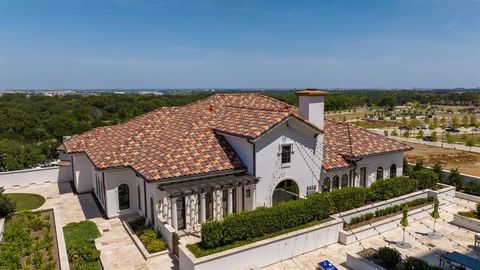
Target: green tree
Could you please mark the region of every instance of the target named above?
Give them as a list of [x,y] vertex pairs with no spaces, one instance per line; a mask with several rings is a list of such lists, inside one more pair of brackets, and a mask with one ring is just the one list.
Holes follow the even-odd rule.
[[452,144],[454,143],[454,139],[452,135],[449,133],[447,133],[446,138],[447,143]]
[[445,116],[442,116],[441,120],[440,121],[442,128],[444,129],[446,124],[446,120]]
[[477,127],[477,121],[475,113],[474,115],[473,113],[470,117],[470,125],[476,127]]
[[398,136],[397,130],[395,129],[393,129],[392,133],[391,131],[391,136]]
[[409,164],[407,159],[405,158],[403,158],[403,174],[406,175],[410,175],[412,173],[412,169],[410,164]]
[[424,134],[423,130],[419,130],[419,131],[416,136],[417,139],[422,139],[424,135]]
[[439,202],[438,198],[436,198],[434,199],[433,210],[430,215],[434,220],[434,223],[433,230],[432,234],[435,235],[436,220],[440,217],[438,209],[439,207]]
[[441,164],[437,162],[438,163],[435,163],[432,169],[434,173],[436,173],[438,175],[438,179],[441,180],[443,175],[442,171],[443,169]]
[[460,174],[458,169],[456,168],[455,168],[451,170],[449,175],[447,179],[448,184],[455,186],[457,189],[461,189],[463,185],[463,178]]
[[431,134],[432,140],[433,142],[437,142],[438,141],[437,132],[435,131],[434,130]]
[[438,128],[438,119],[436,116],[434,117],[432,122],[433,126],[434,129]]
[[403,230],[402,245],[406,244],[405,243],[405,230],[408,225],[409,225],[408,218],[408,207],[409,206],[405,205],[402,210],[402,218],[400,222],[400,226],[401,225]]
[[452,127],[456,129],[460,127],[459,121],[457,117],[458,116],[454,116],[452,119]]
[[422,161],[417,161],[412,169],[413,172],[415,172],[425,169],[425,168]]
[[470,122],[469,117],[466,115],[464,115],[462,119],[462,124],[465,128],[469,126]]

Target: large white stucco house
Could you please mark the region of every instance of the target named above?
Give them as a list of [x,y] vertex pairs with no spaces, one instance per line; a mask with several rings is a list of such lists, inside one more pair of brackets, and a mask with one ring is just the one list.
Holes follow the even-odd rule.
[[338,123],[324,118],[324,98],[327,92],[315,90],[307,90],[296,93],[299,97],[299,109],[261,94],[218,94],[182,107],[163,107],[118,125],[102,127],[77,135],[64,142],[62,150],[69,155],[74,176],[74,187],[78,193],[93,192],[105,214],[109,218],[137,214],[143,216],[158,229],[168,225],[178,231],[189,230],[210,219],[220,219],[229,214],[253,209],[259,206],[271,206],[281,201],[305,196],[312,192],[325,192],[346,186],[368,186],[378,178],[387,178],[402,175],[403,152],[412,148],[399,142],[346,123]]

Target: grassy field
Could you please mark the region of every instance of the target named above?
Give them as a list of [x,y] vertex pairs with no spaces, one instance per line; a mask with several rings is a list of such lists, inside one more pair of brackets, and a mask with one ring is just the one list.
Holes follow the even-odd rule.
[[13,201],[16,205],[16,211],[37,209],[45,203],[45,198],[42,196],[37,194],[23,193],[12,193],[8,194],[5,194],[5,196]]

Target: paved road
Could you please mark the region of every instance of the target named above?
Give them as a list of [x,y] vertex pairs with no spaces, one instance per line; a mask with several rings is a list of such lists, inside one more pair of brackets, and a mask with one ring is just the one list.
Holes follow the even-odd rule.
[[[433,142],[423,141],[422,139],[410,138],[391,136],[389,136],[389,137],[397,139],[398,141],[415,143],[433,146],[446,148],[449,149],[453,149],[467,151],[471,152],[480,153],[480,147],[477,146],[471,147],[460,144],[449,144],[445,142],[439,142],[441,141]],[[384,135],[384,129],[372,129],[370,130],[378,133]]]

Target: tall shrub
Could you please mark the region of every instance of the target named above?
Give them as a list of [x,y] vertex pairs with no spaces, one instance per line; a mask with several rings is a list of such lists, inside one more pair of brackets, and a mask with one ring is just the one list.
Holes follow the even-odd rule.
[[396,197],[401,196],[414,191],[418,189],[418,180],[410,178],[404,177],[396,177],[398,178],[382,179],[378,180],[373,183],[370,187],[368,191],[368,200],[387,200]]
[[456,186],[457,189],[461,189],[462,187],[463,182],[463,178],[460,174],[457,168],[451,170],[447,180],[450,185],[452,185]]
[[340,212],[348,210],[359,207],[365,204],[367,197],[368,190],[366,188],[358,187],[344,187],[340,189],[335,190],[330,193],[328,197],[333,207],[335,212]]
[[4,188],[2,187],[0,187],[0,218],[2,218],[6,217],[15,212],[15,204],[8,198],[4,195],[3,196]]
[[414,171],[412,174],[412,178],[418,180],[418,189],[428,189],[426,188],[434,189],[436,186],[439,178],[437,174],[431,170],[427,169],[423,169],[418,171]]

